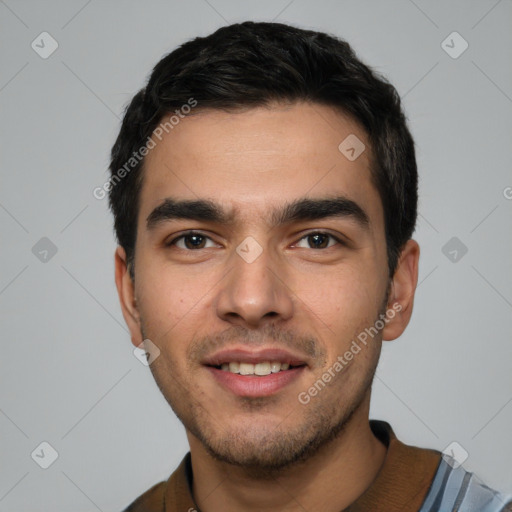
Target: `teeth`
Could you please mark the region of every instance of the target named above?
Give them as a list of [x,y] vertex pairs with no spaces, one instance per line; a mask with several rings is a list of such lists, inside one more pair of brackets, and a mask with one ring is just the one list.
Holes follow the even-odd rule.
[[276,373],[280,371],[281,369],[281,363],[277,362],[272,362],[271,365],[271,371],[272,373]]
[[275,362],[263,362],[255,364],[240,362],[235,362],[223,363],[220,368],[224,371],[228,371],[232,373],[243,375],[252,375],[265,376],[274,373],[278,373],[279,371],[288,370],[290,366],[288,363],[282,363],[274,361]]
[[228,364],[229,370],[229,371],[236,374],[240,373],[240,366],[238,362],[232,362]]
[[254,366],[254,373],[261,376],[264,375],[269,375],[271,372],[271,367],[269,362],[265,362],[263,363],[259,363]]
[[240,375],[253,375],[255,367],[254,364],[246,363],[240,363]]

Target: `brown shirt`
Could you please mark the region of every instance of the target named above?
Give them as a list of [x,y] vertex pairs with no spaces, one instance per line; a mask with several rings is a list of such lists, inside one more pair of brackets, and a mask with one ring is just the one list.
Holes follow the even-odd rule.
[[[397,439],[391,427],[386,421],[370,420],[370,427],[377,438],[387,446],[387,453],[383,466],[372,484],[358,499],[342,512],[366,512],[370,511],[389,512],[417,512],[423,503],[441,460],[441,453],[435,450],[415,447],[404,444]],[[188,453],[168,480],[157,484],[143,494],[122,512],[201,512],[192,497],[192,473],[190,453]]]

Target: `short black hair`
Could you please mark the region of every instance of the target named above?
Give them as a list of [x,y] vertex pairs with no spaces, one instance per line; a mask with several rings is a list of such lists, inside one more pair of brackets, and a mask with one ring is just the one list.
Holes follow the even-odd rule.
[[140,191],[142,183],[145,151],[141,151],[166,114],[190,112],[190,105],[197,105],[195,110],[216,109],[231,111],[277,103],[308,102],[331,106],[348,115],[364,129],[370,142],[372,179],[383,204],[389,275],[393,277],[401,250],[414,231],[417,217],[417,169],[413,139],[408,128],[398,93],[388,81],[358,59],[348,43],[332,35],[277,23],[247,21],[222,27],[206,37],[198,37],[183,44],[160,60],[153,69],[146,86],[135,95],[126,109],[120,131],[111,152],[109,198],[118,243],[125,249],[130,273],[134,277],[133,267]]

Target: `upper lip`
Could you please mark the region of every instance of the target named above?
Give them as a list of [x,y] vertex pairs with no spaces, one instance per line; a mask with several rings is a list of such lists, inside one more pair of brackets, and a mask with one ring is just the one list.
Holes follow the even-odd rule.
[[203,360],[203,364],[209,366],[219,366],[225,363],[235,362],[250,363],[255,364],[265,362],[274,362],[287,363],[291,366],[298,366],[307,365],[306,359],[298,355],[286,350],[274,348],[269,348],[251,351],[246,348],[233,348],[229,349],[224,349],[214,353]]

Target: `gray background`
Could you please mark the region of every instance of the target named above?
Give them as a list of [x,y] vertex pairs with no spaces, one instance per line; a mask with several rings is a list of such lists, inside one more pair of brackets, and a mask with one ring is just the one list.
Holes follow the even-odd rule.
[[[113,280],[114,237],[106,200],[96,200],[91,192],[107,180],[108,153],[119,128],[123,107],[141,86],[155,62],[185,39],[206,34],[225,24],[248,19],[281,21],[330,32],[347,39],[365,61],[390,78],[402,96],[416,142],[420,173],[420,217],[415,237],[421,244],[420,280],[412,323],[401,339],[385,344],[374,387],[371,417],[388,420],[404,442],[442,450],[455,440],[470,454],[464,465],[493,487],[512,492],[512,376],[511,367],[512,249],[510,241],[512,198],[512,67],[512,1],[327,1],[283,0],[239,2],[232,0],[152,1],[44,1],[0,0],[1,76],[0,82],[1,162],[0,215],[1,242],[0,306],[2,343],[0,369],[0,512],[117,511],[157,481],[167,478],[188,450],[184,431],[157,388],[148,369],[136,358],[121,314]],[[30,455],[45,440],[58,452],[58,459],[47,469],[40,468]],[[470,44],[457,59],[449,55],[440,44],[455,30]],[[45,60],[30,45],[45,30],[60,46]],[[45,236],[58,248],[56,254],[44,253],[47,241],[37,242]],[[461,49],[462,40],[448,40],[452,53]],[[442,249],[453,236],[456,245]],[[461,243],[469,250],[462,257]]]

